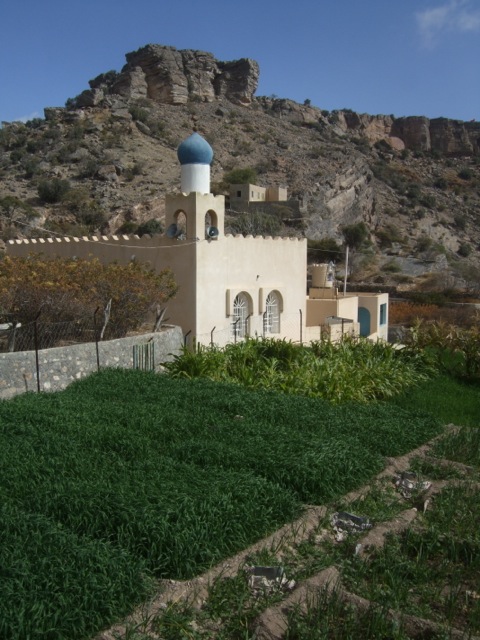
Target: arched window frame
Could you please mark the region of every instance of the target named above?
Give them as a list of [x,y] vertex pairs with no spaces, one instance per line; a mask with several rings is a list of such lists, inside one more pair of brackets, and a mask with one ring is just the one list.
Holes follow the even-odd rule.
[[263,327],[264,335],[280,333],[280,325],[281,301],[278,293],[272,290],[268,294],[265,300],[265,309],[263,323]]
[[249,334],[249,318],[251,314],[251,306],[249,296],[244,292],[240,292],[236,296],[233,302],[233,307],[232,322],[231,326],[232,330],[232,335],[235,339],[239,339],[243,338]]

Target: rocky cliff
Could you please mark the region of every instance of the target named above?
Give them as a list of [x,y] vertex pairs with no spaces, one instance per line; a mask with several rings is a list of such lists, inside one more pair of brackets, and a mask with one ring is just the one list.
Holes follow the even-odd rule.
[[341,130],[355,132],[365,137],[368,141],[373,143],[383,140],[393,148],[397,150],[408,149],[416,151],[437,152],[443,155],[457,156],[461,155],[468,156],[480,154],[480,123],[474,121],[466,122],[444,118],[429,119],[422,116],[413,116],[398,118],[392,116],[360,114],[348,111],[341,111],[336,113],[336,124]]
[[127,63],[119,74],[113,71],[102,74],[90,81],[90,89],[85,91],[72,101],[71,106],[80,107],[95,106],[99,104],[109,95],[119,95],[130,100],[142,98],[149,98],[159,103],[181,105],[191,101],[210,102],[217,98],[225,98],[235,104],[247,105],[251,103],[258,84],[259,68],[255,61],[247,58],[229,62],[217,61],[211,53],[194,50],[178,50],[173,47],[150,44],[136,51],[126,54]]
[[[287,99],[253,96],[258,82],[258,65],[250,59],[222,63],[209,53],[150,45],[127,55],[123,70],[104,73],[90,82],[90,87],[63,107],[45,108],[46,120],[8,124],[0,130],[0,237],[45,235],[49,231],[66,235],[83,235],[91,233],[146,233],[161,230],[165,194],[179,189],[179,172],[176,146],[191,133],[192,117],[213,147],[212,184],[216,193],[229,193],[223,179],[230,170],[247,167],[257,172],[256,183],[263,186],[285,185],[292,200],[269,207],[269,233],[303,234],[316,243],[326,239],[341,244],[345,227],[364,223],[368,228],[367,244],[358,254],[357,272],[378,282],[393,281],[412,287],[432,274],[445,285],[474,278],[480,290],[480,124],[440,119],[359,114],[346,110],[331,112]],[[265,213],[248,221],[250,232],[261,234]],[[235,223],[236,212],[230,212],[230,223]]]

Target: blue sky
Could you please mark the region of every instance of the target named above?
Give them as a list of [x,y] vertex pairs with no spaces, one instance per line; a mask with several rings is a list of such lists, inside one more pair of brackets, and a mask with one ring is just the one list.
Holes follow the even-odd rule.
[[441,116],[463,120],[480,119],[480,0],[282,0],[176,0],[79,0],[3,0],[0,15],[0,122],[42,117],[45,106],[63,106],[67,98],[75,96],[88,87],[88,80],[110,69],[120,70],[125,62],[125,54],[149,43],[172,45],[179,49],[197,49],[212,52],[217,59],[226,61],[246,57],[256,59],[260,66],[260,80],[257,95],[273,95],[301,102],[308,98],[314,105],[327,110],[350,108],[361,113],[379,114]]

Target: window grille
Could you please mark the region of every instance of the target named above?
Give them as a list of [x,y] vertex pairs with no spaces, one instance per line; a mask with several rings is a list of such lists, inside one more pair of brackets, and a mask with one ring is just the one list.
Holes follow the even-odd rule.
[[266,299],[266,311],[264,317],[264,334],[275,333],[280,333],[280,307],[278,297],[274,292],[270,292]]
[[237,338],[244,338],[248,333],[247,320],[249,313],[249,307],[248,300],[245,294],[240,293],[235,297],[233,305],[232,331],[232,335]]

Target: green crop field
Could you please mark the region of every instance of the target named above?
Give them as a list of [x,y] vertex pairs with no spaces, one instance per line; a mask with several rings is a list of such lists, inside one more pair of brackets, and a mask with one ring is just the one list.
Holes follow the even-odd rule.
[[363,484],[384,467],[384,456],[397,456],[416,447],[439,432],[439,421],[431,415],[388,404],[333,406],[322,400],[201,380],[175,379],[137,371],[104,370],[56,394],[28,394],[0,403],[0,631],[1,640],[85,638],[124,615],[151,593],[158,578],[188,579],[295,518],[305,503],[321,504]]

